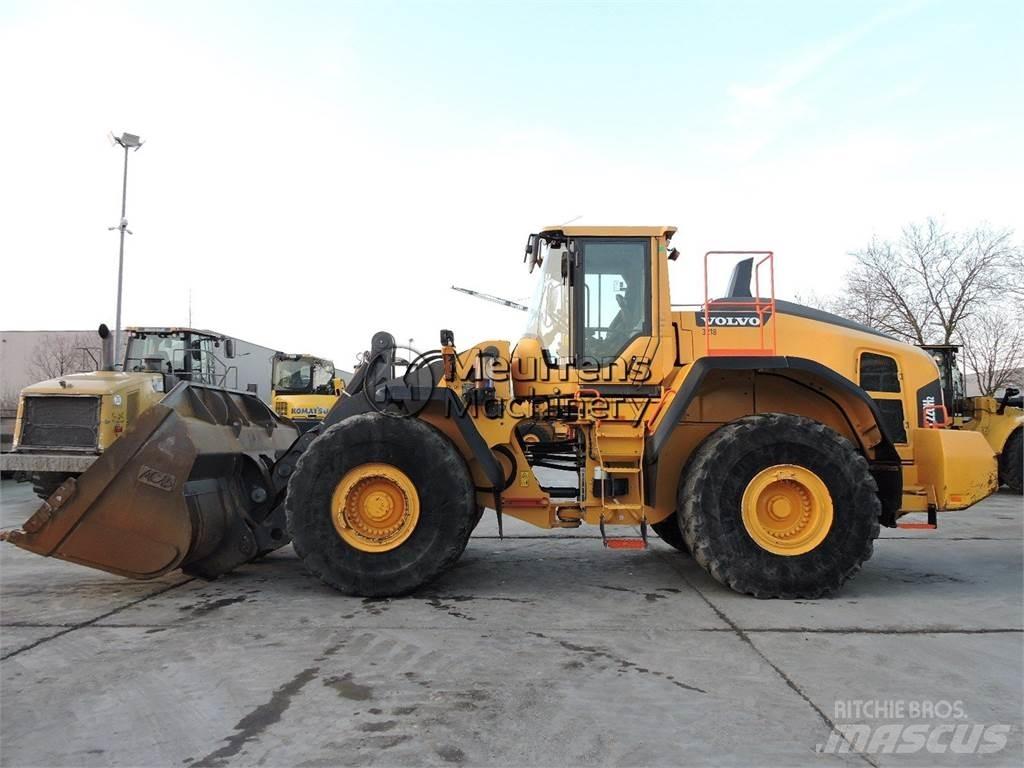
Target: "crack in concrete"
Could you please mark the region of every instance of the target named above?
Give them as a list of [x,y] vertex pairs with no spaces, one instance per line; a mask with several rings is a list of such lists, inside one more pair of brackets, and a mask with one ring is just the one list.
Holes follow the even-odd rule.
[[643,667],[627,659],[615,655],[605,650],[589,646],[580,645],[548,636],[538,632],[530,632],[528,634],[539,638],[556,642],[563,648],[574,652],[587,654],[591,659],[602,658],[619,665],[619,671],[634,671],[641,674],[649,674],[666,680],[678,687],[691,691],[706,694],[706,690],[679,681],[673,675]]
[[0,657],[0,661],[6,660],[12,657],[35,648],[45,643],[79,629],[94,625],[106,618],[117,614],[133,606],[196,580],[191,577],[184,580],[155,591],[137,599],[124,604],[91,619],[65,626],[61,631],[52,634],[9,652]]
[[683,580],[736,635],[743,642],[775,672],[791,690],[799,696],[816,714],[829,729],[830,733],[835,733],[850,746],[851,752],[857,755],[874,768],[879,768],[878,764],[868,755],[857,750],[854,746],[836,726],[835,722],[797,684],[794,680],[755,645],[745,630],[737,624],[693,583],[689,579],[685,573],[665,554],[663,558],[680,574]]

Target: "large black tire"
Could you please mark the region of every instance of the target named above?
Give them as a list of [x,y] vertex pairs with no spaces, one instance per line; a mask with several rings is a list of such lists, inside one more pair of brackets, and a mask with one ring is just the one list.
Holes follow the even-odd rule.
[[[424,422],[410,418],[401,419],[374,413],[354,416],[329,428],[306,449],[289,481],[286,502],[288,528],[297,552],[310,572],[342,593],[371,597],[397,596],[408,593],[438,577],[455,563],[464,550],[478,514],[472,478],[460,454],[443,434]],[[363,552],[344,541],[334,528],[330,506],[332,495],[339,481],[349,470],[367,463],[387,463],[405,472],[419,496],[420,516],[409,538],[388,552]]]
[[680,526],[679,519],[674,512],[671,516],[660,522],[651,524],[651,527],[658,536],[666,543],[680,551],[688,554],[690,551],[683,536]]
[[[837,589],[872,556],[874,538],[878,536],[881,505],[867,462],[848,440],[825,425],[806,418],[785,414],[768,414],[745,417],[716,430],[701,444],[680,480],[677,503],[685,540],[698,563],[723,585],[759,598],[816,598]],[[742,518],[742,496],[752,478],[767,467],[790,463],[813,471],[827,487],[833,506],[833,523],[822,541],[807,553],[796,555],[777,555],[758,545],[747,531]]]
[[1022,494],[1022,457],[1022,430],[1018,429],[1007,439],[999,459],[999,481],[1001,485],[1006,485],[1013,493]]

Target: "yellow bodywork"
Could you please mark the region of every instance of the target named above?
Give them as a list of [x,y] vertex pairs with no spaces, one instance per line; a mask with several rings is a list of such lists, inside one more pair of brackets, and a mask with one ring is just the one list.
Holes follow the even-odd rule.
[[979,397],[967,398],[965,404],[965,415],[970,417],[963,425],[966,429],[975,430],[983,436],[997,456],[1002,453],[1009,437],[1016,431],[1024,427],[1024,409],[1008,406],[1004,407],[1001,414],[999,403],[994,397]]
[[[542,527],[575,527],[582,523],[631,525],[662,522],[675,512],[677,484],[687,460],[705,438],[720,427],[750,414],[793,413],[823,423],[850,440],[870,462],[888,461],[902,476],[902,499],[891,512],[895,516],[917,511],[963,509],[996,490],[996,466],[993,453],[978,435],[962,431],[925,428],[927,406],[941,401],[936,364],[925,351],[835,318],[780,302],[761,327],[704,327],[700,309],[673,309],[669,300],[668,245],[674,228],[561,228],[565,236],[649,237],[651,299],[651,334],[634,338],[618,356],[623,366],[586,372],[572,366],[550,366],[536,337],[526,336],[514,347],[501,340],[484,341],[459,354],[456,379],[445,384],[460,394],[479,374],[481,351],[495,351],[493,386],[496,399],[510,404],[497,419],[470,410],[474,425],[492,451],[499,447],[502,470],[513,471],[507,456],[515,457],[515,477],[501,495],[502,512]],[[553,420],[583,432],[590,447],[580,478],[580,488],[601,490],[566,502],[544,492],[513,432],[532,412],[521,403],[531,400],[547,402],[542,411],[555,414],[552,402],[567,404],[574,415]],[[765,359],[765,369],[713,367],[704,376],[658,458],[656,480],[645,477],[644,446],[669,415],[674,398],[698,377],[698,363],[714,358],[718,350],[747,351],[748,357]],[[897,391],[866,391],[877,407],[898,414],[888,428],[895,438],[888,444],[871,406],[853,393],[860,388],[859,371],[864,354],[895,360]],[[478,489],[488,485],[484,471],[451,418],[428,408],[420,415],[452,439],[469,462]],[[817,364],[817,370],[772,370],[771,359],[802,359]],[[628,481],[628,492],[611,497],[594,478]],[[494,506],[493,495],[478,490],[478,505]],[[621,395],[601,396],[594,388],[619,386]],[[643,379],[626,363],[643,361]],[[643,488],[653,485],[653,504]]]
[[918,484],[924,488],[927,494],[928,503],[941,510],[954,510],[963,509],[994,492],[998,486],[997,479],[997,467],[992,449],[982,436],[976,432],[928,428],[913,430],[916,477]]
[[95,372],[74,374],[33,384],[22,390],[17,413],[13,447],[18,448],[21,438],[26,397],[78,397],[99,398],[99,418],[95,451],[100,454],[129,427],[133,424],[136,418],[164,396],[162,377],[158,374],[133,372],[97,371]]
[[338,400],[338,395],[288,394],[279,394],[275,392],[272,398],[273,407],[277,415],[300,422],[309,421],[319,424]]

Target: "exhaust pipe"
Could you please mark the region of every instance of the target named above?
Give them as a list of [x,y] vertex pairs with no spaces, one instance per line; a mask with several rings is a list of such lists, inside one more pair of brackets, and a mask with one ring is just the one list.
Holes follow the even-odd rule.
[[107,371],[111,371],[115,370],[114,364],[113,339],[107,324],[100,324],[98,331],[101,341],[101,346],[102,370]]

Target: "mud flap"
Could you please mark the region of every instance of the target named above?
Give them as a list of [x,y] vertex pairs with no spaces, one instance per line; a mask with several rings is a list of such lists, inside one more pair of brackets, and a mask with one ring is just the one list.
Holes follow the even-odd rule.
[[26,550],[137,579],[152,579],[178,567],[192,574],[211,578],[289,542],[283,521],[283,509],[271,479],[271,467],[299,436],[293,424],[280,418],[255,395],[182,381],[105,451],[80,477],[66,481],[19,530],[3,532],[0,537]]

